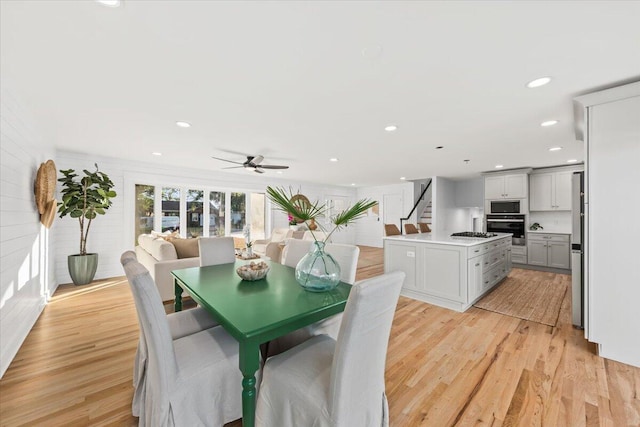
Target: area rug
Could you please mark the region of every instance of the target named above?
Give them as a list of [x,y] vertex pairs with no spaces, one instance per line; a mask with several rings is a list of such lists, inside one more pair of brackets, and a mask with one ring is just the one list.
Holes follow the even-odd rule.
[[568,288],[566,284],[548,281],[531,280],[509,277],[500,285],[476,303],[475,307],[494,312],[543,324],[551,326],[556,326],[560,312],[561,305]]

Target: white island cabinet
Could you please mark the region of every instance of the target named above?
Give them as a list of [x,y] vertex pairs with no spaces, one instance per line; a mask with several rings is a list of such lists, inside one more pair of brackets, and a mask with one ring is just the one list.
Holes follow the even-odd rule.
[[492,288],[508,275],[511,269],[511,234],[501,233],[494,237],[481,238],[453,237],[449,234],[425,233],[419,234],[385,237],[384,242],[384,266],[385,272],[400,270],[406,274],[402,295],[461,312],[466,310]]

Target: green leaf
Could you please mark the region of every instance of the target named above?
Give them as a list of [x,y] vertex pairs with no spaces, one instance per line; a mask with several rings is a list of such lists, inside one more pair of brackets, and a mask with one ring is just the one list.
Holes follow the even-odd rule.
[[82,211],[78,209],[77,209],[70,211],[70,216],[73,218],[78,218],[82,216]]

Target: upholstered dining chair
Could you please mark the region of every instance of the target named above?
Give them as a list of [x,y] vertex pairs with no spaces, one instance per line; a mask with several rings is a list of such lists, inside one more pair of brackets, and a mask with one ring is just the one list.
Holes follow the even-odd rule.
[[[175,340],[184,337],[218,325],[219,323],[209,315],[209,313],[203,308],[198,306],[194,308],[168,314],[167,319],[172,339]],[[134,362],[133,384],[134,390],[134,396],[132,402],[132,415],[139,416],[140,412],[140,408],[143,404],[144,392],[144,383],[148,353],[147,346],[142,333],[140,337]],[[127,251],[121,255],[121,262],[123,266],[132,261],[137,262],[137,257],[134,251]]]
[[400,229],[394,224],[384,224],[385,230],[385,235],[387,236],[400,235]]
[[384,370],[390,330],[402,284],[405,276],[403,272],[393,272],[356,283],[351,290],[346,306],[337,341],[325,335],[316,336],[293,348],[266,361],[263,369],[261,386],[258,396],[256,416],[256,427],[323,426],[389,426],[388,405],[385,393]]
[[431,230],[428,224],[420,222],[421,223],[418,223],[419,228],[421,233],[426,233],[431,232]]
[[406,224],[404,224],[406,234],[418,234],[419,232],[415,225],[410,223]]
[[297,264],[313,247],[314,242],[313,241],[297,239],[289,239],[285,241],[285,246],[282,252],[282,264],[291,267],[295,268]]
[[[269,342],[267,349],[267,355],[272,356],[285,351],[305,341],[314,336],[324,334],[336,340],[342,319],[344,313],[340,313],[288,334],[277,338]],[[358,246],[346,244],[327,244],[324,249],[336,260],[341,270],[340,281],[350,284],[354,284],[357,270],[357,266],[360,250]]]
[[170,323],[167,319],[159,293],[148,271],[126,252],[121,259],[135,302],[142,338],[145,342],[148,356],[140,392],[139,425],[144,426],[204,425],[216,427],[240,418],[242,414],[241,391],[242,376],[238,368],[238,342],[219,326],[210,328],[175,339],[172,338]]
[[236,258],[235,259],[234,237],[205,237],[198,240],[200,255],[200,266],[205,266],[216,265],[235,262]]

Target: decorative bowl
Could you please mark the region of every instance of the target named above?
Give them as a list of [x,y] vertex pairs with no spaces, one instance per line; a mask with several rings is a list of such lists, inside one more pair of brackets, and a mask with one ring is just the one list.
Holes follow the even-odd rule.
[[267,274],[270,268],[265,262],[251,262],[240,267],[236,269],[237,274],[241,277],[242,280],[249,281],[255,281],[263,279]]

